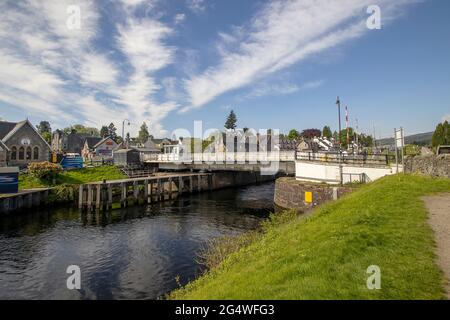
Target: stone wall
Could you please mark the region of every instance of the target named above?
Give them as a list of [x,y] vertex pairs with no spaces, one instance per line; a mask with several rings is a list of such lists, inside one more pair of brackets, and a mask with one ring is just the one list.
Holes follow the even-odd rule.
[[[212,188],[213,190],[231,187],[248,185],[262,182],[271,181],[275,180],[275,176],[268,176],[262,175],[258,172],[245,172],[247,171],[235,172],[229,171],[227,172],[214,172],[213,175]],[[207,186],[206,184],[201,187],[206,188]]]
[[426,175],[434,177],[443,177],[450,178],[450,155],[439,155],[413,156],[409,156],[405,158],[405,172],[410,173]]
[[[352,189],[348,187],[343,187],[331,186],[326,184],[298,181],[294,178],[286,177],[276,179],[274,201],[275,205],[281,209],[294,209],[300,212],[305,212],[317,206],[329,201],[334,200],[351,191]],[[312,202],[308,202],[305,195],[308,192],[312,193]]]

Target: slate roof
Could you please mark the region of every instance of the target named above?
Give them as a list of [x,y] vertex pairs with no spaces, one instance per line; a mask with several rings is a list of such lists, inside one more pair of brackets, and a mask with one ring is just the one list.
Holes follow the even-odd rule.
[[17,123],[2,121],[0,121],[0,139],[2,139],[10,132],[16,127]]
[[85,143],[83,144],[86,144],[87,142],[88,148],[93,149],[95,145],[99,143],[101,140],[102,142],[102,138],[94,137],[86,137],[85,139]]
[[96,143],[95,144],[93,147],[94,149],[96,148],[108,140],[113,140],[109,137],[108,137],[101,139]]

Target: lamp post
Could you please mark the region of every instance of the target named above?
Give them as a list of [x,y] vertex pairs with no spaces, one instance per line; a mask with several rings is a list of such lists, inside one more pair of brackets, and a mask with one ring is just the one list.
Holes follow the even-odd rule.
[[340,180],[341,186],[343,183],[343,173],[341,159],[341,154],[342,156],[341,149],[341,119],[340,102],[339,95],[337,98],[336,104],[338,107],[338,123],[339,129],[338,133],[339,141],[339,168]]
[[[124,131],[125,124],[127,121],[127,125],[130,126],[130,120],[126,119],[124,119],[122,123],[122,133],[123,145],[125,145],[125,131],[124,133],[125,129]],[[128,142],[127,143],[128,145]]]

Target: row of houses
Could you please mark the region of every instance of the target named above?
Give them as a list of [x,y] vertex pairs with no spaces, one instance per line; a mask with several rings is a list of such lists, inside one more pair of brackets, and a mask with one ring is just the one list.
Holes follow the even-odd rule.
[[[114,153],[120,150],[134,150],[134,154],[139,154],[140,159],[156,154],[164,152],[164,149],[169,150],[171,146],[181,145],[187,148],[191,147],[192,139],[182,139],[175,141],[168,139],[156,139],[150,136],[146,143],[131,142],[118,144],[110,137],[103,138],[74,132],[66,133],[58,129],[53,133],[51,145],[46,142],[29,120],[18,122],[12,122],[0,121],[0,166],[12,166],[25,167],[31,162],[38,162],[49,161],[52,153],[65,154],[72,153],[81,155],[85,161],[112,160]],[[277,147],[280,151],[287,150],[310,151],[314,152],[323,150],[327,151],[333,147],[332,142],[322,138],[296,140],[280,139],[277,143]],[[237,148],[237,143],[231,143],[234,136],[228,134],[220,134],[218,139],[205,148],[204,152],[216,152],[231,151],[230,148]],[[258,150],[265,150],[270,151],[271,145],[271,136],[256,136]],[[244,149],[235,151],[249,151],[249,142],[238,147]]]

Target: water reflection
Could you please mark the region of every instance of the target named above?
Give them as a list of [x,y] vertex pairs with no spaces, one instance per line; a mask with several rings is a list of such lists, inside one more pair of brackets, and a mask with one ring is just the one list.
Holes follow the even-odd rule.
[[[175,277],[179,275],[182,285],[196,277],[202,270],[196,262],[196,253],[209,239],[223,235],[234,234],[256,228],[260,221],[272,210],[273,183],[237,189],[230,189],[184,197],[168,202],[113,211],[109,214],[80,215],[77,209],[49,209],[38,212],[0,218],[0,299],[154,299],[162,296],[177,286]],[[73,264],[80,266],[82,274],[82,290],[67,290],[66,285],[66,267]]]

